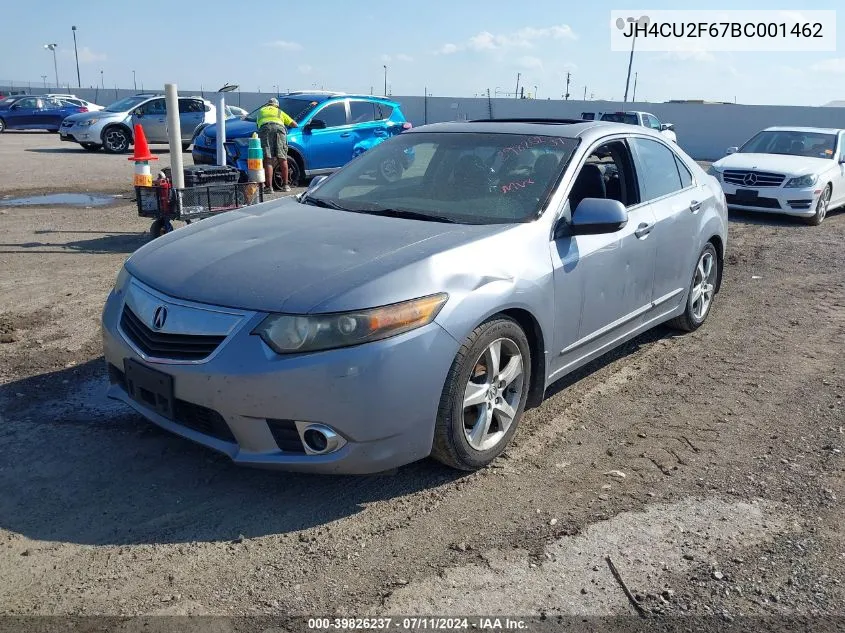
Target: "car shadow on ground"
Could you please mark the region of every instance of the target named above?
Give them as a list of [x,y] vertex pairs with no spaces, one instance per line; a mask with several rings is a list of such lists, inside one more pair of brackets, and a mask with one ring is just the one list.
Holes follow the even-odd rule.
[[[83,155],[92,155],[113,156],[103,150],[93,151],[86,151],[80,146],[75,145],[67,147],[43,148],[25,148],[24,151],[36,153],[49,153],[53,154],[76,153]],[[169,154],[169,149],[163,148],[150,148],[151,154],[156,155]],[[121,156],[132,157],[131,150],[127,152],[113,155],[114,156]],[[182,153],[185,154],[191,154],[190,150]]]
[[16,254],[27,253],[31,248],[33,253],[70,254],[86,253],[91,254],[132,253],[150,240],[149,233],[145,232],[130,233],[126,232],[109,233],[104,235],[100,232],[91,231],[94,233],[100,233],[102,237],[80,240],[74,240],[62,243],[27,242],[21,243],[0,243],[0,254]]
[[98,545],[116,545],[158,543],[224,542],[243,536],[247,538],[280,535],[325,524],[366,511],[366,505],[436,488],[466,475],[426,460],[399,469],[396,473],[365,476],[308,475],[237,467],[224,456],[159,429],[121,403],[106,399],[104,361],[100,358],[82,365],[17,381],[0,387],[0,450],[4,465],[0,471],[0,527],[35,540]]

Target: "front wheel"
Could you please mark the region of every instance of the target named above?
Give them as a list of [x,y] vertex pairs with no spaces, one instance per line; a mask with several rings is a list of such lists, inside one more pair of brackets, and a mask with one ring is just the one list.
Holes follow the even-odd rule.
[[6,130],[6,126],[5,122],[1,117],[0,120],[0,133],[4,132]]
[[820,225],[824,220],[828,210],[832,192],[831,185],[828,184],[820,196],[817,202],[815,215],[805,219],[808,225],[816,226]]
[[131,139],[128,131],[121,127],[113,127],[107,129],[103,135],[103,147],[107,153],[124,153],[128,150],[131,143]]
[[530,384],[531,352],[526,336],[521,327],[509,317],[499,317],[481,324],[469,336],[459,350],[447,376],[439,406],[431,457],[458,470],[476,470],[487,465],[503,452],[515,433],[524,409]]
[[693,331],[702,325],[709,313],[717,286],[719,273],[718,257],[714,245],[708,242],[700,254],[693,276],[688,294],[686,308],[684,313],[670,322],[671,326],[687,332]]

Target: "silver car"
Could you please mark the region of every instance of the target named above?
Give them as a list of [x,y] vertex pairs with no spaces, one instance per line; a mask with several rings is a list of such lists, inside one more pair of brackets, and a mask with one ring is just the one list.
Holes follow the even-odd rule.
[[[165,97],[161,95],[139,94],[120,100],[99,111],[72,115],[64,119],[59,131],[61,141],[78,142],[86,151],[97,151],[103,149],[109,153],[123,153],[129,150],[134,141],[133,137],[135,124],[141,124],[147,141],[152,144],[168,143]],[[198,130],[208,124],[216,122],[216,107],[208,101],[199,96],[195,97],[179,97],[179,114],[183,151],[189,148]]]
[[[660,133],[619,123],[514,120],[446,123],[417,127],[371,149],[331,176],[313,184],[304,195],[235,210],[170,233],[133,253],[119,274],[103,313],[104,348],[110,379],[109,393],[159,426],[230,456],[238,464],[317,472],[364,473],[385,470],[430,456],[458,469],[477,469],[497,458],[515,434],[525,407],[539,406],[548,387],[568,373],[661,322],[690,332],[704,323],[720,283],[727,238],[727,210],[719,183]],[[390,182],[379,177],[379,166],[390,156],[413,160]]]

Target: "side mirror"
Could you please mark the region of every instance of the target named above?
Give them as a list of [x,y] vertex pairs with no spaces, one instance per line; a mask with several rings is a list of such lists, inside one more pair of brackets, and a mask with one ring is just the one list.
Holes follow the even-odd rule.
[[661,131],[670,130],[674,130],[674,124],[668,123],[663,123],[659,126]]
[[575,234],[591,234],[610,233],[620,230],[628,223],[628,212],[624,205],[616,200],[604,198],[585,198],[580,201],[572,215],[570,226],[571,232]]
[[313,119],[305,126],[308,131],[319,129],[326,129],[326,124],[324,120],[318,119]]
[[729,155],[737,152],[738,151],[738,147],[734,146],[727,148],[726,153],[727,154]]
[[308,194],[309,193],[316,189],[318,185],[329,177],[326,175],[319,175],[314,177],[313,177],[307,189]]

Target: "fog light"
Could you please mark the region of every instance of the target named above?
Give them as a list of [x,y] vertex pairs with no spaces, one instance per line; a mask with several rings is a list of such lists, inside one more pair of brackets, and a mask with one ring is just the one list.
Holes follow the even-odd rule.
[[346,441],[332,429],[326,425],[313,423],[309,424],[297,422],[297,425],[300,431],[302,440],[307,454],[316,455],[320,455],[330,453],[335,451],[342,447]]

